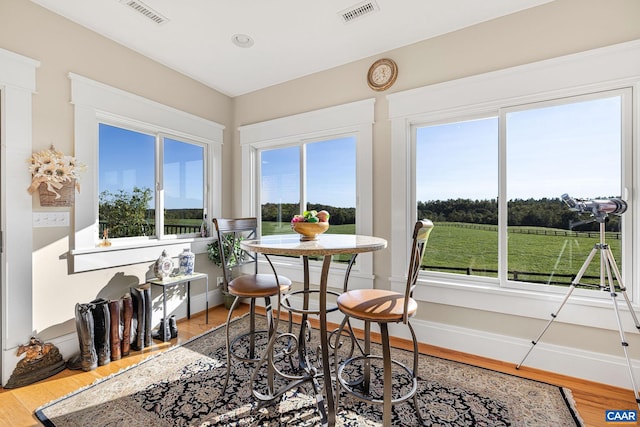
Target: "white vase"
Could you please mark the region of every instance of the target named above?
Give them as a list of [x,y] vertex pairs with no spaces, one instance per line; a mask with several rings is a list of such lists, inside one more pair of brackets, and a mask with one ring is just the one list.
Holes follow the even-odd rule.
[[163,251],[160,257],[159,257],[154,265],[154,272],[157,278],[161,279],[165,279],[165,278],[170,276],[173,269],[173,260],[169,257],[167,255],[166,251]]
[[186,247],[179,257],[179,273],[185,275],[189,275],[193,274],[195,265],[195,254]]

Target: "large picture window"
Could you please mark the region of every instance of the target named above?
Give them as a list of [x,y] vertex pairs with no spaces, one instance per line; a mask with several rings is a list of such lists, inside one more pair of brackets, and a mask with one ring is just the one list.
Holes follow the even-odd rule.
[[[416,154],[415,158],[417,217],[432,219],[436,224],[425,260],[425,270],[469,276],[502,277],[508,282],[568,286],[598,238],[599,224],[589,212],[572,211],[561,198],[563,194],[585,200],[622,198],[622,189],[631,186],[630,169],[623,169],[623,158],[631,158],[630,144],[625,144],[623,126],[630,126],[623,110],[630,110],[630,90],[604,92],[498,109],[494,116],[473,120],[463,120],[431,125],[416,125]],[[623,220],[620,215],[608,215],[605,225],[607,242],[622,271]],[[592,262],[580,281],[585,289],[599,289],[599,262]],[[506,210],[499,210],[499,200],[506,200]],[[501,232],[507,239],[498,239]]]

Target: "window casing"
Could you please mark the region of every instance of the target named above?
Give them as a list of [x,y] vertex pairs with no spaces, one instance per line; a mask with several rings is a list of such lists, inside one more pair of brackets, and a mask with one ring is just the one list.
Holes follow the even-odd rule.
[[[392,238],[396,247],[406,246],[409,227],[416,219],[416,172],[414,166],[415,148],[412,144],[415,126],[426,123],[444,123],[490,117],[498,117],[517,111],[524,106],[577,97],[599,97],[601,92],[621,91],[624,105],[621,115],[621,167],[620,193],[630,206],[623,218],[624,236],[621,260],[624,270],[624,281],[634,305],[638,306],[639,292],[634,279],[637,275],[636,257],[632,252],[639,241],[638,227],[633,226],[638,204],[634,196],[638,187],[638,152],[630,148],[637,147],[638,95],[640,68],[635,58],[640,54],[640,42],[630,42],[610,47],[498,71],[389,95],[389,114],[392,125],[392,143],[397,150],[392,151],[392,166],[394,170],[407,172],[392,175],[392,187],[398,190],[392,194],[392,204],[400,211],[393,215],[404,220],[392,223]],[[546,319],[550,307],[554,309],[567,290],[507,280],[507,236],[506,222],[499,234],[500,257],[499,265],[502,272],[498,278],[431,273],[423,273],[416,295],[419,300],[515,315]],[[597,292],[585,291],[586,296],[579,292],[580,298],[570,299],[567,304],[569,314],[563,317],[563,322],[614,329],[618,328],[609,312],[610,308],[608,299]],[[406,267],[406,254],[395,254],[392,258],[392,282],[400,286]],[[499,195],[503,195],[498,208],[500,217],[508,217],[507,193],[508,178],[499,181]],[[505,159],[500,158],[499,172],[503,178],[507,176]],[[500,147],[500,156],[504,156],[508,148]],[[499,132],[505,132],[504,117]],[[559,183],[559,192],[563,192],[563,184]],[[506,141],[503,134],[500,141]]]
[[[295,157],[302,160],[301,165],[293,174],[305,169],[309,164],[309,160],[305,160],[305,147],[318,147],[322,144],[329,143],[346,146],[351,143],[355,144],[355,164],[351,170],[355,175],[355,234],[372,235],[372,133],[374,100],[370,99],[245,126],[239,128],[242,151],[242,216],[261,216],[263,197],[261,191],[266,191],[263,185],[261,167],[261,154],[271,150],[296,151]],[[372,254],[360,254],[357,259],[357,264],[351,272],[350,285],[356,288],[373,287],[373,271]],[[296,194],[302,204],[317,202],[305,199],[314,192],[313,187],[306,180],[319,175],[321,171],[314,171],[312,166],[308,172],[286,182]],[[301,261],[296,258],[279,257],[278,262],[278,271],[296,281],[303,281]],[[335,263],[330,272],[329,287],[341,287],[345,268],[344,264]],[[311,262],[310,279],[313,283],[319,283],[320,266]],[[282,218],[283,227],[288,225],[290,218]]]
[[[98,212],[99,200],[98,168],[99,164],[99,123],[106,123],[130,129],[152,131],[154,136],[183,141],[206,148],[204,156],[206,183],[203,192],[208,195],[204,198],[209,219],[220,214],[221,186],[221,152],[223,129],[221,125],[74,74],[70,74],[75,120],[75,156],[87,165],[87,170],[82,177],[82,191],[76,195],[74,224],[75,228],[72,245],[72,270],[76,272],[151,261],[157,259],[159,245],[171,256],[176,256],[186,247],[197,253],[206,252],[207,239],[167,234],[163,236],[115,239],[110,247],[100,247],[99,218]],[[161,157],[156,156],[156,171],[162,172],[163,165]],[[154,191],[162,191],[163,182]]]

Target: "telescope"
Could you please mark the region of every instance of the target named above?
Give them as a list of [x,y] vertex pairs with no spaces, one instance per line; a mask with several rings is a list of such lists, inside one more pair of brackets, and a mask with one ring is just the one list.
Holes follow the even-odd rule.
[[619,198],[586,200],[580,199],[574,199],[565,193],[561,197],[570,210],[582,213],[588,213],[598,218],[604,218],[609,214],[622,215],[627,209],[627,203],[623,200]]

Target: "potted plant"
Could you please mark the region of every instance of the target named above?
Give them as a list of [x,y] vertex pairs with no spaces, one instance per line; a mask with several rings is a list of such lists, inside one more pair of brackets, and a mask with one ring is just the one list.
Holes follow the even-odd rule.
[[[225,307],[230,309],[235,297],[229,294],[227,286],[233,275],[234,268],[242,265],[244,260],[245,252],[240,245],[241,238],[236,237],[232,234],[227,234],[222,236],[223,241],[222,245],[224,252],[224,261],[220,250],[220,246],[218,241],[207,244],[207,253],[208,259],[220,268],[223,274],[222,289],[221,290],[223,295]],[[226,262],[226,266],[222,264]]]

